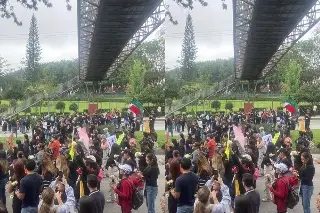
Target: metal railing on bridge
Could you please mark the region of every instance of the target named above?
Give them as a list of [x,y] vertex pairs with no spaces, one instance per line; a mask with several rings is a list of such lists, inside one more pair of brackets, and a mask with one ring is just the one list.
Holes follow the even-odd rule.
[[46,91],[32,96],[25,100],[21,102],[18,102],[15,106],[11,106],[8,110],[0,114],[1,117],[9,118],[15,115],[20,113],[44,100],[50,100],[55,98],[65,93],[70,91],[81,83],[79,80],[78,76],[62,84],[59,84],[57,88],[55,89],[50,91]]
[[225,92],[228,93],[232,87],[235,83],[235,76],[233,75],[215,85],[214,87],[210,88],[203,89],[197,92],[183,97],[182,99],[174,101],[173,103],[168,106],[166,105],[165,109],[166,115],[169,115],[179,110],[184,107],[189,105],[198,100],[202,98],[204,99],[212,96],[218,94]]

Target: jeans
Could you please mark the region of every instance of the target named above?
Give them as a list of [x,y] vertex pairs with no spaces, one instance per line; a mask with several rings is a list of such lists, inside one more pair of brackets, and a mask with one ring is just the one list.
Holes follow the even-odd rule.
[[147,196],[146,196],[148,211],[148,213],[155,213],[155,202],[157,195],[158,191],[158,187],[150,186],[146,186],[146,192]]
[[7,180],[5,179],[1,179],[0,182],[0,199],[5,206],[6,204],[6,196],[5,192],[6,190],[6,186]]
[[192,207],[194,206],[188,206],[184,205],[186,206],[178,206],[177,209],[177,213],[193,213],[194,208]]
[[37,213],[38,212],[38,208],[36,207],[26,207],[21,209],[21,213]]
[[302,185],[301,186],[300,191],[301,189],[302,203],[304,211],[304,213],[311,213],[310,207],[310,203],[311,197],[313,193],[314,189],[314,186]]

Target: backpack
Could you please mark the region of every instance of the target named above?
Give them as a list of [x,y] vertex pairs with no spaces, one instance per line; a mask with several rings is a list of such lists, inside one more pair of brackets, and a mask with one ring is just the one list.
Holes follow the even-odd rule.
[[283,180],[287,186],[289,190],[288,192],[288,196],[286,200],[287,207],[290,209],[293,209],[299,202],[299,196],[298,194],[288,182],[288,181],[283,178],[280,179]]
[[141,207],[143,203],[144,198],[142,192],[134,186],[134,184],[128,179],[129,182],[132,187],[133,191],[132,198],[132,208],[135,210],[139,209],[139,207]]

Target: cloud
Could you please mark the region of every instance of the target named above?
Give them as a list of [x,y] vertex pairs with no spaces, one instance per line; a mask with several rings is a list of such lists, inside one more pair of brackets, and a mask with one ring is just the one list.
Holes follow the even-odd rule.
[[173,68],[180,65],[176,61],[178,60],[181,54],[181,48],[184,32],[186,18],[189,12],[193,19],[193,23],[195,34],[196,43],[198,51],[197,56],[197,61],[213,60],[217,58],[224,58],[233,57],[233,38],[232,34],[233,30],[232,0],[225,0],[228,6],[228,10],[222,10],[221,1],[206,1],[209,3],[207,7],[203,7],[199,3],[195,2],[193,11],[186,10],[172,1],[169,1],[169,9],[173,16],[178,21],[178,25],[174,25],[167,20],[166,23],[166,68]]
[[23,57],[25,58],[26,45],[28,38],[29,26],[32,15],[34,13],[37,19],[39,32],[40,42],[42,49],[42,62],[46,62],[54,60],[69,59],[77,58],[78,52],[77,27],[77,15],[76,0],[71,0],[72,10],[68,11],[66,8],[66,2],[62,0],[57,1],[52,1],[54,7],[50,8],[46,8],[41,2],[39,5],[39,10],[35,11],[29,10],[18,4],[13,4],[14,8],[19,20],[23,22],[23,26],[18,26],[10,19],[6,19],[0,18],[0,25],[3,30],[0,33],[0,55],[6,59],[11,66],[11,68],[18,68]]

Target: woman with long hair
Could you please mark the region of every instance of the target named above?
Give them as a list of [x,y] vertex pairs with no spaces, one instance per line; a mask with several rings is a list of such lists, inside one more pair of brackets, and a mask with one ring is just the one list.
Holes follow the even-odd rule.
[[6,204],[6,199],[5,190],[6,184],[8,180],[8,172],[9,166],[8,162],[6,158],[6,153],[4,152],[0,152],[0,199],[5,206]]
[[[176,179],[181,175],[180,166],[179,160],[175,159],[171,161],[169,165],[169,174],[166,178],[165,190],[166,192],[170,192],[170,190],[174,188]],[[169,193],[168,202],[168,207],[169,213],[176,213],[177,209],[177,200],[173,197],[171,193]]]
[[39,167],[39,171],[40,170],[38,173],[42,175],[43,181],[43,189],[46,189],[54,179],[55,178],[57,174],[57,170],[53,163],[52,159],[51,161],[51,157],[48,153],[44,153],[43,157],[43,161]]
[[160,171],[158,166],[157,159],[155,155],[149,152],[146,156],[146,161],[148,165],[143,171],[143,175],[145,182],[146,188],[145,186],[146,193],[148,212],[149,213],[155,213],[155,202],[158,191],[158,186],[157,182]]
[[18,198],[14,192],[19,187],[21,179],[27,174],[25,174],[24,165],[24,161],[20,159],[16,161],[13,166],[13,174],[11,177],[9,182],[8,183],[8,192],[11,193],[13,193],[13,196],[12,205],[13,213],[21,213],[22,204],[22,200],[18,199]]
[[55,193],[53,189],[51,188],[47,188],[43,190],[42,194],[42,198],[38,208],[38,213],[57,213],[57,209],[54,204],[54,199]]
[[62,155],[61,155],[57,157],[56,163],[56,167],[58,171],[62,171],[62,172],[65,178],[66,177],[68,179],[70,171],[68,166],[68,162],[66,157]]
[[210,210],[209,205],[210,191],[209,189],[206,185],[198,190],[197,196],[197,201],[195,203],[194,209],[194,213],[209,213],[211,212],[211,208]]
[[199,179],[199,187],[200,187],[204,186],[207,181],[209,180],[212,175],[212,168],[209,163],[205,156],[201,154],[200,153],[197,159],[196,168],[197,169],[196,174],[198,175]]
[[310,206],[310,201],[314,190],[313,179],[315,172],[315,168],[313,164],[313,160],[311,154],[307,152],[303,152],[301,155],[301,159],[302,165],[299,171],[299,177],[301,181],[300,194],[302,198],[302,203],[304,211],[304,213],[311,213]]

